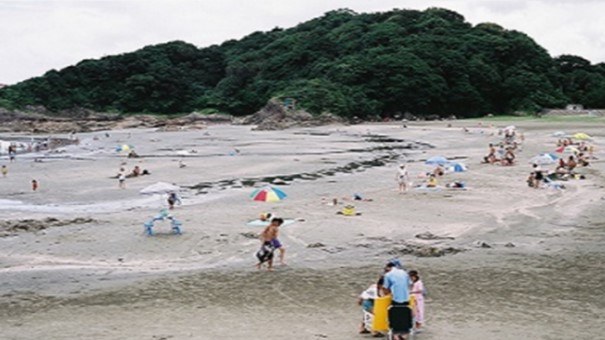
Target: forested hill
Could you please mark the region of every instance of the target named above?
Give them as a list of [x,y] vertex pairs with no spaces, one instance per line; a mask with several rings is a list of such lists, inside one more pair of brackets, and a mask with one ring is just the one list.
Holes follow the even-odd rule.
[[53,70],[43,75],[0,90],[0,106],[18,108],[27,105],[41,105],[54,111],[77,107],[124,113],[184,113],[196,110],[212,109],[237,115],[252,114],[273,97],[291,97],[311,113],[330,112],[340,115],[364,118],[389,117],[406,112],[418,115],[455,115],[462,117],[523,111],[534,112],[544,107],[559,107],[570,102],[583,104],[588,107],[605,107],[605,64],[592,65],[585,59],[575,56],[553,58],[527,35],[487,23],[474,26],[465,21],[464,17],[452,11],[434,8],[423,11],[397,10],[381,13],[359,14],[349,10],[336,10],[292,28],[253,33],[242,39],[200,49],[188,43],[177,41],[143,48],[135,52],[84,61],[59,71]]

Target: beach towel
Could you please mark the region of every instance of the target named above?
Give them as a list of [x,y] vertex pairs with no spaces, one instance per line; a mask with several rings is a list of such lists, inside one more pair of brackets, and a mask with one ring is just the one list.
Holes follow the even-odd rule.
[[[258,219],[254,220],[253,220],[246,223],[246,225],[254,227],[265,227],[269,225],[270,223],[270,221],[266,220],[265,221]],[[297,221],[294,219],[284,219],[284,221],[281,226],[286,226],[294,223]]]

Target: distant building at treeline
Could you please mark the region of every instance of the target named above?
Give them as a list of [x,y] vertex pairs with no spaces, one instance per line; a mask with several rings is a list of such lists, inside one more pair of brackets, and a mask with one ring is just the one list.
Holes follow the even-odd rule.
[[543,116],[547,115],[552,116],[564,116],[581,115],[596,116],[600,117],[605,116],[605,109],[586,109],[580,104],[568,104],[565,109],[544,109],[540,115]]

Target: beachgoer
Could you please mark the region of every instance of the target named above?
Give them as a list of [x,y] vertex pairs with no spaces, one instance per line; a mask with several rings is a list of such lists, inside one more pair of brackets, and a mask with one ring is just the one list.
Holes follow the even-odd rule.
[[445,170],[442,165],[438,165],[433,171],[433,174],[436,176],[443,176],[445,174]]
[[407,336],[412,328],[412,312],[409,307],[409,290],[411,282],[409,277],[405,270],[398,268],[396,264],[389,262],[386,266],[385,271],[383,291],[387,294],[392,294],[392,299],[391,306],[388,313],[389,325],[393,334],[392,340],[405,340]]
[[268,221],[270,222],[273,217],[272,213],[261,213],[259,217],[260,220],[263,221]]
[[534,188],[536,189],[540,188],[540,183],[543,181],[544,177],[542,170],[537,164],[534,164],[533,166],[533,170]]
[[586,167],[590,165],[588,161],[586,159],[584,153],[580,152],[577,157],[578,161],[578,164],[582,166],[582,167]]
[[34,179],[33,179],[31,183],[32,183],[32,189],[33,191],[37,191],[37,190],[39,186],[38,181]]
[[408,171],[406,165],[402,164],[401,164],[398,170],[397,175],[397,179],[399,186],[399,193],[403,192],[407,190],[407,184],[409,181],[409,176]]
[[181,204],[181,201],[177,194],[174,192],[170,192],[167,201],[169,205],[169,209],[173,209],[175,204],[177,203]]
[[279,254],[280,264],[284,265],[285,249],[281,243],[278,238],[279,231],[279,227],[283,224],[283,218],[272,218],[270,225],[265,228],[261,235],[261,239],[263,244],[266,242],[270,242],[274,248],[279,250]]
[[501,164],[505,166],[512,166],[514,163],[515,156],[511,149],[509,148],[507,148]]
[[186,164],[181,160],[179,160],[179,168],[185,168],[186,166]]
[[484,162],[487,163],[493,164],[494,163],[497,161],[496,155],[496,151],[494,146],[490,142],[489,147],[488,155],[484,157]]
[[6,177],[8,173],[8,169],[6,165],[2,165],[1,170],[3,178],[4,177]]
[[11,163],[15,161],[16,155],[16,146],[14,145],[9,145],[8,149],[9,159]]
[[141,175],[141,170],[139,166],[138,165],[134,167],[131,173],[132,178],[133,177],[137,177]]
[[126,176],[122,170],[118,175],[119,188],[124,189],[125,189],[125,184]]
[[572,173],[573,171],[577,165],[577,164],[573,156],[569,156],[569,158],[567,164],[567,169],[569,173]]
[[[374,314],[373,307],[374,309],[374,300],[379,297],[380,297],[380,293],[384,284],[384,276],[381,276],[376,283],[370,285],[367,289],[362,292],[358,298],[358,303],[362,308],[365,311],[371,314]],[[365,334],[372,333],[372,335],[376,337],[381,335],[380,333],[372,331],[366,329],[364,319],[362,319],[359,332],[361,334]]]
[[431,188],[437,187],[437,180],[435,175],[433,174],[431,174],[427,182],[426,187]]
[[415,323],[414,332],[417,333],[421,332],[422,325],[424,322],[424,287],[419,275],[417,271],[411,270],[409,274],[412,284],[410,294],[414,296],[415,300],[414,311],[414,317]]

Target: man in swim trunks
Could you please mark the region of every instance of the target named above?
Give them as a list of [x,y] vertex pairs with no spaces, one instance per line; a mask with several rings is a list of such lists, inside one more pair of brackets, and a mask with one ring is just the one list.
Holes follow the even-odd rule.
[[279,228],[283,223],[283,219],[279,218],[272,218],[270,225],[265,228],[261,235],[261,243],[270,242],[274,248],[279,250],[279,254],[280,264],[285,264],[284,259],[285,253],[285,249],[281,243],[278,239]]

